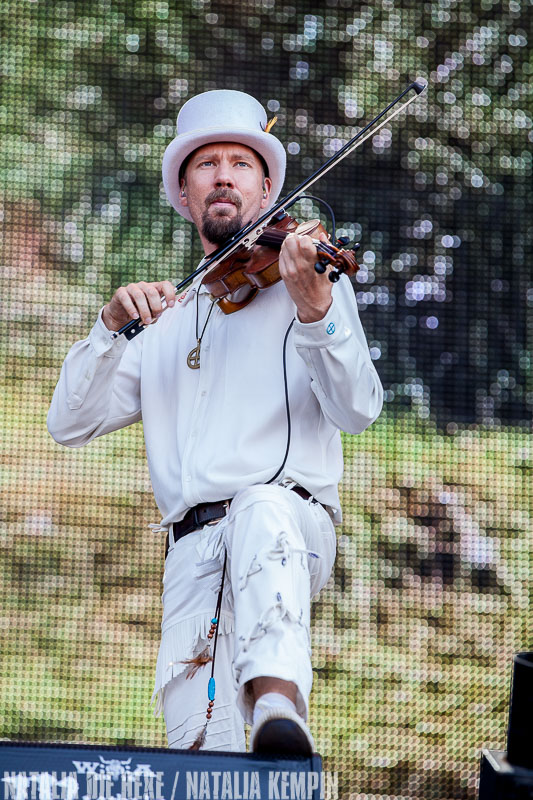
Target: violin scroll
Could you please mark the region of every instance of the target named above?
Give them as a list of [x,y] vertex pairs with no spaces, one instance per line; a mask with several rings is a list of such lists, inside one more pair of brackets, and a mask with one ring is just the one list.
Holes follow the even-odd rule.
[[315,271],[322,275],[330,265],[332,268],[328,275],[329,280],[334,283],[339,280],[342,273],[349,275],[353,275],[360,268],[355,258],[354,253],[360,247],[360,243],[355,243],[351,249],[347,250],[342,247],[349,242],[349,237],[343,236],[338,238],[337,243],[341,248],[335,246],[330,244],[322,243],[317,248],[318,253],[323,256],[315,264]]

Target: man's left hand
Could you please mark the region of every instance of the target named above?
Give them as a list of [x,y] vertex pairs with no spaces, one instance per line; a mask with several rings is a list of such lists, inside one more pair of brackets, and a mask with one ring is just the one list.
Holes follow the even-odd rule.
[[[286,238],[281,249],[279,261],[280,274],[290,295],[297,307],[298,319],[304,323],[316,322],[324,318],[332,302],[331,294],[332,284],[328,279],[328,269],[324,274],[319,274],[315,271],[314,266],[318,259],[317,251],[310,236],[291,233]],[[326,234],[320,233],[320,241],[329,242]]]

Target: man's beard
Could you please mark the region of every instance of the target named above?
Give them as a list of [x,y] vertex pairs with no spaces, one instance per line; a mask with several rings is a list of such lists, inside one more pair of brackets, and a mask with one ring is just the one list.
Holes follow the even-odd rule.
[[[240,198],[228,189],[217,189],[210,194],[206,199],[206,209],[203,213],[202,218],[202,233],[211,244],[221,245],[224,243],[243,227],[242,216],[240,212],[241,203]],[[237,214],[232,216],[220,211],[213,216],[209,211],[210,205],[217,200],[223,199],[231,200],[237,210]]]
[[230,217],[223,215],[213,217],[208,215],[207,211],[203,213],[202,224],[202,233],[211,244],[222,245],[243,227],[242,218],[239,212],[235,217]]

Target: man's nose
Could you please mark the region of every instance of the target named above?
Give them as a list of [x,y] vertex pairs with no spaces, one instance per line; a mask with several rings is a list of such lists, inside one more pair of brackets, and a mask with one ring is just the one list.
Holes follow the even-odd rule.
[[218,187],[234,187],[234,182],[229,165],[221,161],[218,166],[214,176],[215,184]]

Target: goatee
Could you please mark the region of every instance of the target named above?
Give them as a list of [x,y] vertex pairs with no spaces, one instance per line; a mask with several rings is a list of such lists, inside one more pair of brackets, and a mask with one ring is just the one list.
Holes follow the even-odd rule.
[[[229,189],[219,188],[210,193],[206,199],[206,209],[203,214],[202,219],[202,232],[209,242],[213,244],[220,245],[224,243],[243,227],[242,215],[240,214],[241,203],[240,197]],[[232,206],[228,205],[227,210],[223,208],[218,208],[214,215],[210,211],[210,207],[213,202],[227,200],[231,202],[235,208],[237,212],[235,216],[230,216]]]
[[240,213],[231,218],[226,215],[209,216],[208,211],[203,213],[202,224],[202,233],[211,244],[222,245],[243,227],[242,217]]

